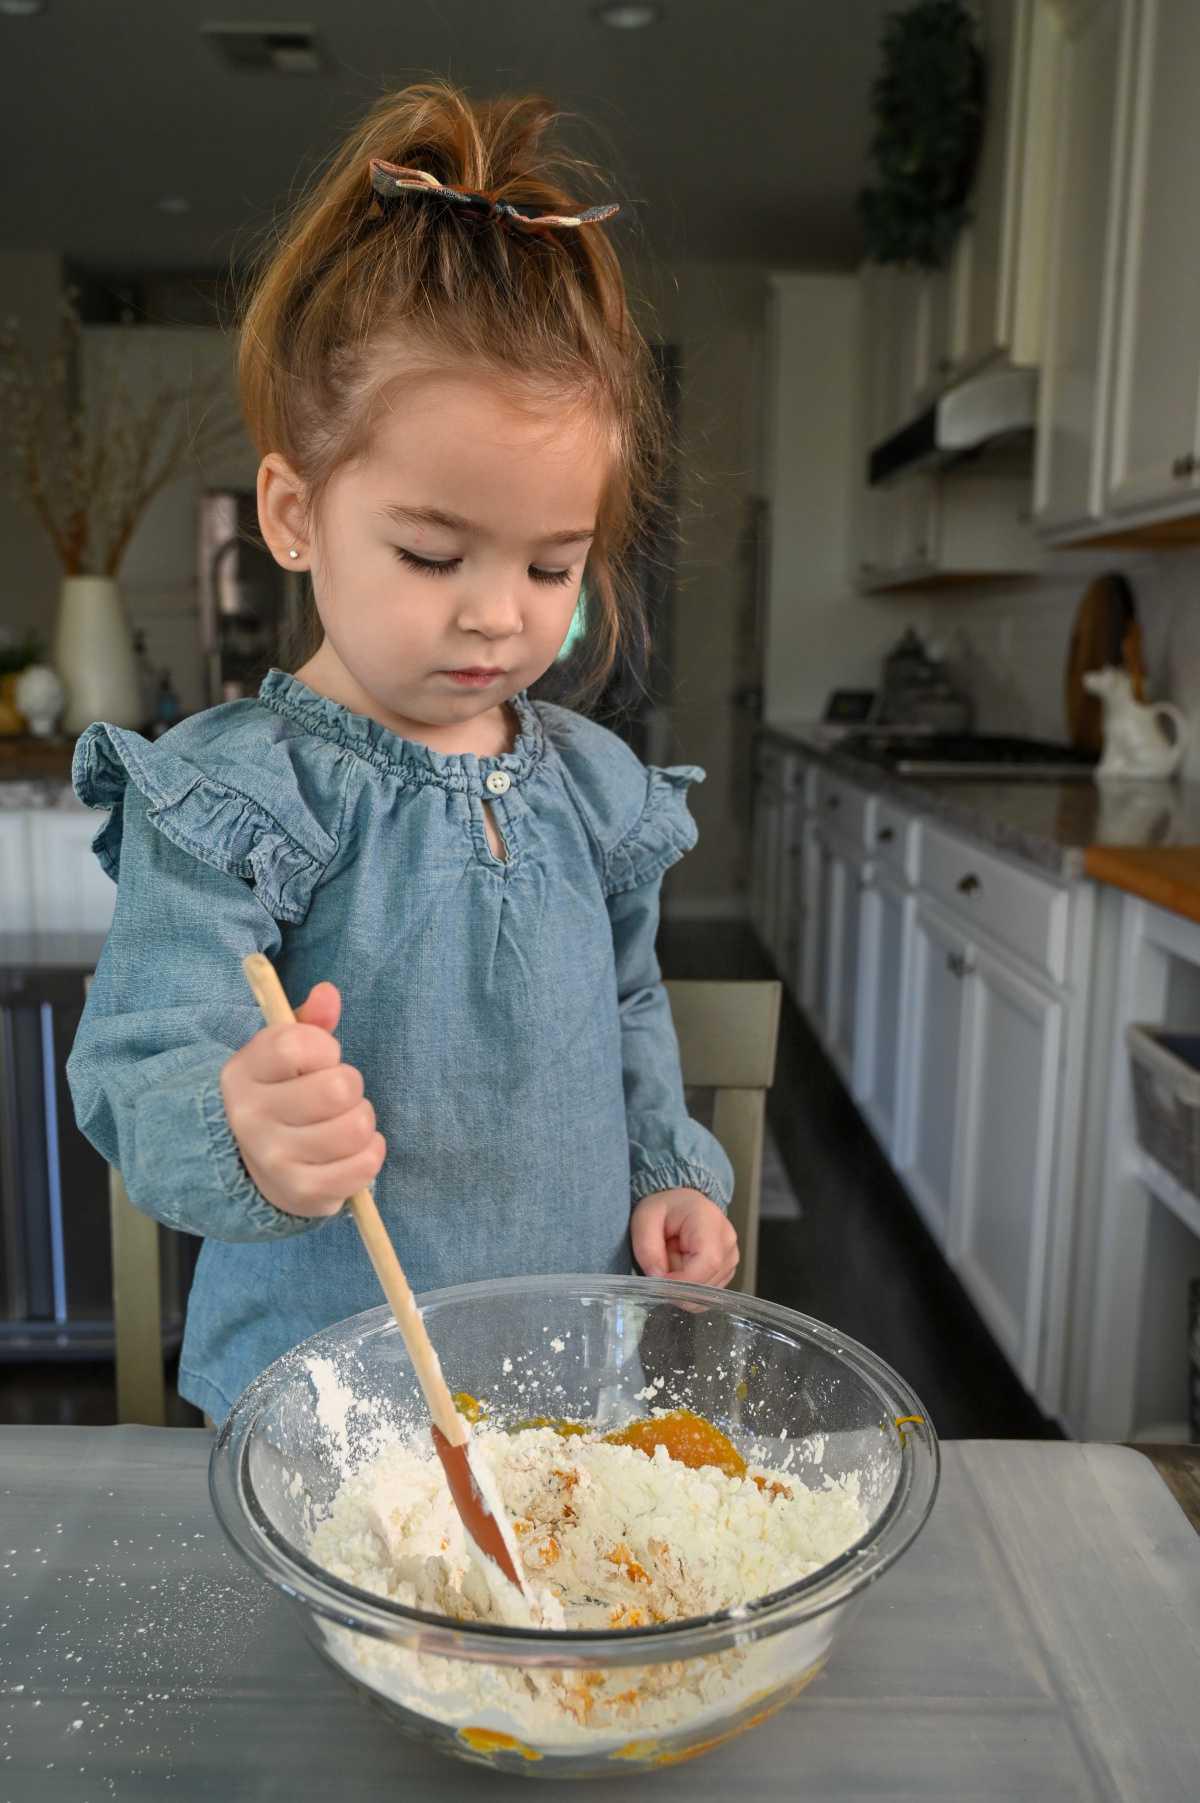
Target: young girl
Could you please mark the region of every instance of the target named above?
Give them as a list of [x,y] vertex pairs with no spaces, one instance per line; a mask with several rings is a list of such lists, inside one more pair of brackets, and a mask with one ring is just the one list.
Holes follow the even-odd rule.
[[[661,877],[697,837],[684,795],[698,768],[647,769],[617,737],[575,712],[527,697],[567,637],[586,570],[596,677],[602,678],[634,626],[622,559],[653,496],[665,436],[648,348],[631,320],[602,208],[581,217],[572,192],[552,184],[541,140],[554,114],[540,97],[474,105],[448,84],[430,82],[378,102],[297,211],[257,278],[241,331],[239,377],[249,429],[261,454],[257,505],[264,539],[284,568],[309,570],[320,627],[314,652],[293,675],[273,668],[256,696],[190,717],[156,742],[99,722],[77,744],[73,783],[83,801],[112,811],[94,846],[119,888],[113,921],[68,1067],[78,1121],[147,1214],[205,1238],[189,1302],[178,1388],[218,1422],[260,1369],[319,1328],[379,1303],[378,1285],[343,1200],[369,1182],[415,1291],[525,1272],[641,1271],[724,1286],[737,1266],[729,1165],[717,1142],[686,1113],[673,1026],[655,955]],[[240,966],[252,949],[273,959],[301,1020],[263,1029]]]

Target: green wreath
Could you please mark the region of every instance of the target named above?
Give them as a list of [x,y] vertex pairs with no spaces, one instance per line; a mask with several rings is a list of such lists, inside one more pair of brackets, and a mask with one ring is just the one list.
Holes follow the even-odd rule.
[[973,18],[961,0],[917,0],[908,9],[887,15],[881,43],[883,63],[872,89],[873,135],[869,151],[880,183],[861,192],[858,203],[869,261],[943,267],[961,228],[970,218],[967,204],[978,160],[984,110],[985,72]]

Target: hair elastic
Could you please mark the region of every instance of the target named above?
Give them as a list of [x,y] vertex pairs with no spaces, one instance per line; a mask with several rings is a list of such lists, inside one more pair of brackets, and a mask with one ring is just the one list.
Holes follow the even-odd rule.
[[373,157],[370,161],[371,183],[374,193],[383,205],[405,193],[433,195],[477,212],[512,229],[528,231],[551,226],[575,227],[604,221],[620,210],[619,202],[595,205],[573,214],[540,213],[535,205],[498,200],[492,193],[460,189],[444,184],[427,171]]

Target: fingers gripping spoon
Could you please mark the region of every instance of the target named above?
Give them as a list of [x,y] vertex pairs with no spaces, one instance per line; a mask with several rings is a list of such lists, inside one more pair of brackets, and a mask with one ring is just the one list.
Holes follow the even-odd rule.
[[[479,1459],[472,1463],[470,1425],[459,1415],[410,1288],[369,1189],[364,1188],[350,1197],[347,1203],[403,1337],[432,1418],[432,1436],[455,1505],[471,1543],[513,1583],[529,1603],[534,1603],[517,1562],[515,1540],[494,1481]],[[243,970],[268,1025],[289,1024],[296,1020],[274,967],[264,955],[256,952],[243,959]]]

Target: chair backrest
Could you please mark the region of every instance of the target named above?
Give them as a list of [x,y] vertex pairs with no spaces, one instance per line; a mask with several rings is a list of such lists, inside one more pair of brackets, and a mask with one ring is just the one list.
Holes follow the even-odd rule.
[[[738,1233],[742,1259],[730,1287],[752,1294],[755,1287],[766,1094],[774,1075],[781,992],[779,981],[681,981],[667,982],[685,1086],[715,1090],[712,1129],[730,1159],[734,1173],[734,1195],[728,1216]],[[155,1425],[165,1424],[158,1223],[132,1206],[118,1171],[110,1172],[114,1315],[118,1421]]]
[[782,991],[779,981],[676,980],[666,983],[680,1048],[682,1070],[685,1086],[715,1089],[712,1130],[729,1157],[734,1171],[734,1196],[728,1215],[739,1236],[741,1260],[730,1287],[753,1294],[757,1279],[758,1237],[766,1094],[773,1082]]
[[[109,1167],[109,1199],[117,1422],[165,1426],[165,1383],[163,1370],[160,1243],[158,1222],[132,1206],[119,1171]],[[91,975],[84,978],[84,994],[91,988]]]

